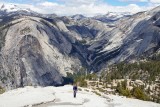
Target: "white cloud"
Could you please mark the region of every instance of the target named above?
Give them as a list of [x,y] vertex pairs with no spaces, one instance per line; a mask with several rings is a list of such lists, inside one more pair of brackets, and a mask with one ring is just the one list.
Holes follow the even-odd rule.
[[60,4],[51,2],[43,2],[35,5],[35,7],[36,7],[40,8],[43,12],[50,13],[55,13],[61,15],[66,15],[81,14],[91,16],[99,14],[105,14],[110,11],[113,12],[128,12],[135,13],[137,12],[146,10],[152,8],[152,6],[145,7],[136,5],[137,4],[130,4],[126,6],[113,6],[106,3],[102,2],[102,0],[101,1],[93,0],[61,0],[61,2],[64,2]]
[[25,8],[29,8],[34,11],[41,13],[49,14],[51,13],[55,13],[59,15],[68,15],[81,14],[89,16],[91,16],[99,14],[106,14],[108,12],[128,12],[135,13],[140,11],[144,11],[152,8],[156,5],[153,5],[151,4],[146,7],[147,6],[139,6],[135,4],[130,4],[126,6],[113,6],[106,3],[101,0],[59,0],[59,2],[50,2],[44,1],[42,0],[41,2],[37,2],[33,4],[17,4],[20,6]]
[[148,0],[152,3],[160,3],[160,0]]
[[59,5],[57,3],[49,2],[45,1],[47,2],[39,3],[39,5],[47,7],[53,7]]
[[99,1],[97,0],[61,0],[59,1],[63,2],[68,5],[73,4],[75,5],[82,4],[84,5],[91,4]]

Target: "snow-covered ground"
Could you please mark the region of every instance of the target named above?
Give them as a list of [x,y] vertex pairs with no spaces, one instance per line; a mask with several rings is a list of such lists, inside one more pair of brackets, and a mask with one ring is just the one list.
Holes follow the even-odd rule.
[[155,104],[157,103],[143,101],[135,99],[126,98],[118,96],[112,95],[105,95],[99,96],[95,94],[89,90],[89,92],[82,88],[82,91],[78,91],[77,98],[73,98],[72,86],[68,85],[61,87],[36,87],[38,88],[30,87],[20,88],[13,90],[7,92],[1,95],[0,96],[0,107],[33,107],[31,106],[36,107],[160,107],[160,104]]

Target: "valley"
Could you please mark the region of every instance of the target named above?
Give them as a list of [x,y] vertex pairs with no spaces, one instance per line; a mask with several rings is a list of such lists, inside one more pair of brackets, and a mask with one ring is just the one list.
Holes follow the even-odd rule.
[[[159,105],[153,106],[160,102],[160,54],[160,6],[150,10],[133,14],[126,12],[123,13],[109,12],[105,15],[99,15],[92,17],[87,17],[80,14],[69,16],[62,16],[54,14],[44,14],[35,12],[30,9],[25,9],[17,5],[7,4],[3,4],[0,9],[0,86],[0,99],[10,97],[9,93],[15,92],[15,98],[21,98],[16,94],[24,91],[25,95],[28,91],[40,90],[41,94],[41,87],[46,87],[46,95],[56,93],[58,88],[60,89],[64,87],[67,90],[66,97],[71,93],[71,86],[63,86],[69,84],[78,83],[80,93],[80,97],[79,101],[71,102],[70,100],[67,102],[62,102],[67,99],[59,98],[46,100],[50,102],[48,106],[53,106],[52,101],[56,99],[60,102],[56,104],[62,106],[66,105],[70,106],[74,105],[86,107],[94,102],[97,97],[99,99],[103,107],[107,103],[108,107],[118,106],[121,107],[130,107],[122,102],[116,101],[120,99],[128,104],[131,100],[133,107],[139,107],[133,103],[138,102],[145,104],[145,102],[141,100],[148,102],[145,107],[159,107]],[[44,98],[43,101],[34,100],[26,104],[22,103],[22,105],[14,105],[17,106],[21,106],[28,107],[28,104],[42,103],[41,107],[47,98]],[[88,95],[93,94],[94,98],[89,100]],[[54,86],[62,86],[60,87],[52,87]],[[51,96],[48,98],[55,97],[56,96]],[[140,99],[140,100],[136,100],[132,98]],[[126,98],[120,97],[121,96],[125,96]],[[20,90],[16,88],[22,88]],[[150,101],[154,102],[156,103],[151,103]],[[54,92],[51,91],[53,88]],[[81,96],[84,94],[85,97]],[[26,98],[31,98],[27,96]]]

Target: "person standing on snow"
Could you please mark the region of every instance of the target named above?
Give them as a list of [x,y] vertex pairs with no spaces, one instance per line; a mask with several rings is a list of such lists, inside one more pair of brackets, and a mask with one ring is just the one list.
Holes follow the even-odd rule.
[[76,98],[76,94],[78,89],[77,86],[77,84],[74,84],[73,87],[73,92],[74,98]]

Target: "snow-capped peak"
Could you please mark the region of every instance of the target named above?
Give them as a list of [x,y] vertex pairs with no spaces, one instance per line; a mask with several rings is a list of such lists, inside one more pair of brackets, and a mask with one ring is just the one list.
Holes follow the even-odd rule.
[[104,16],[112,17],[121,18],[122,17],[131,15],[131,13],[127,12],[109,12],[105,15]]
[[99,20],[103,22],[110,22],[115,21],[123,17],[126,17],[132,15],[131,13],[127,12],[108,12],[107,14],[103,15],[98,15],[92,18]]
[[0,11],[11,12],[13,12],[21,10],[29,12],[31,10],[29,9],[21,8],[20,6],[12,4],[2,4],[0,7]]

